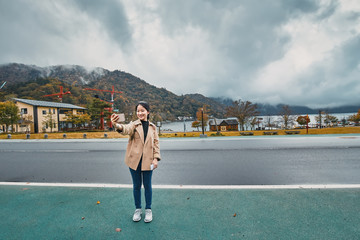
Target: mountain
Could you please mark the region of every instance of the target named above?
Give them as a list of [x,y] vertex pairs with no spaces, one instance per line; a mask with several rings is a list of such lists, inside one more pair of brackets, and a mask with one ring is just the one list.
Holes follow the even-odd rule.
[[51,101],[57,101],[57,97],[44,97],[44,95],[59,93],[59,86],[63,86],[64,90],[68,90],[73,94],[64,96],[62,101],[87,107],[95,95],[104,100],[110,101],[110,94],[103,91],[85,90],[85,88],[107,90],[111,90],[113,85],[116,91],[122,91],[122,94],[115,94],[114,101],[114,106],[121,112],[132,114],[134,111],[134,107],[139,100],[143,100],[148,101],[151,105],[151,110],[152,114],[157,114],[161,116],[163,120],[173,120],[180,116],[195,117],[197,110],[205,104],[208,105],[208,114],[218,117],[223,117],[225,110],[225,105],[199,94],[189,94],[179,96],[163,88],[158,88],[137,77],[125,72],[116,70],[111,71],[101,68],[87,69],[81,66],[73,65],[65,65],[45,67],[41,67],[30,65],[13,63],[0,66],[0,83],[6,81],[7,83],[0,93],[0,101],[14,97]]
[[[360,108],[360,106],[354,106],[347,106],[328,108],[314,109],[304,106],[289,106],[290,110],[291,110],[292,114],[296,115],[317,114],[320,112],[318,111],[329,113],[329,114],[334,113],[356,113]],[[260,115],[264,116],[269,115],[279,115],[280,112],[282,112],[282,108],[284,104],[273,105],[265,104],[257,104],[260,112]]]
[[[188,94],[179,96],[163,88],[159,88],[149,84],[145,81],[129,73],[117,70],[111,71],[101,68],[87,69],[81,66],[73,65],[64,65],[44,67],[40,67],[33,65],[28,65],[13,63],[10,64],[0,65],[0,84],[6,81],[6,85],[0,90],[0,102],[14,97],[34,99],[48,101],[58,101],[57,97],[44,97],[44,95],[59,93],[59,86],[63,86],[65,90],[69,90],[72,94],[63,96],[63,102],[79,105],[86,107],[91,103],[95,95],[104,100],[110,101],[110,94],[105,92],[85,90],[85,88],[109,90],[114,86],[116,91],[122,91],[122,94],[115,94],[114,101],[114,105],[116,109],[127,114],[133,114],[136,103],[140,100],[144,100],[150,102],[152,115],[158,115],[164,120],[175,120],[178,116],[195,117],[197,110],[207,104],[208,114],[219,118],[225,117],[226,107],[231,105],[233,100],[229,98],[209,98],[200,94]],[[277,115],[281,112],[283,104],[274,105],[258,103],[257,104],[260,115]],[[360,106],[342,106],[343,107],[320,109],[329,113],[346,113],[357,112]],[[303,106],[289,106],[293,114],[314,114],[319,112],[319,109],[313,109]]]

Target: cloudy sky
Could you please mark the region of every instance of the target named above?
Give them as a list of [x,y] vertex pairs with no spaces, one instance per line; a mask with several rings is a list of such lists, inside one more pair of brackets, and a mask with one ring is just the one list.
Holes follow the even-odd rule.
[[180,0],[48,0],[0,0],[0,64],[12,62],[45,66],[64,64],[77,64],[88,68],[101,67],[111,70],[122,70],[137,76],[158,87],[163,87],[177,94],[199,93],[209,96],[220,96],[253,101],[261,103],[301,105],[312,107],[322,107],[339,106],[347,104],[360,104],[360,1],[355,0]]

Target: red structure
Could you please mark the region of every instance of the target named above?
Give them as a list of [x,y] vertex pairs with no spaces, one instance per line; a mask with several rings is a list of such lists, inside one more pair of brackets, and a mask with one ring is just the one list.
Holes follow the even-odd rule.
[[114,94],[117,93],[123,93],[120,91],[116,91],[114,90],[114,86],[112,86],[112,90],[106,90],[98,89],[84,88],[86,90],[100,91],[105,92],[110,92],[111,94],[111,101],[113,104],[114,98]]
[[[111,114],[113,110],[114,98],[114,94],[117,93],[123,93],[120,91],[115,91],[114,86],[112,86],[112,90],[95,89],[89,88],[84,88],[84,90],[98,91],[105,92],[110,92],[111,94],[111,102],[106,101],[99,98],[100,101],[106,102],[112,105],[111,106],[110,108],[105,108],[105,110],[108,110]],[[104,121],[103,112],[101,112],[101,120],[100,118],[101,129],[104,130]],[[110,122],[109,121],[109,125],[110,129],[112,127],[112,123]]]
[[64,87],[60,86],[60,92],[58,93],[53,94],[43,95],[43,97],[54,96],[58,96],[58,97],[60,101],[61,103],[62,101],[62,99],[63,95],[70,94],[72,93],[69,91],[63,92],[63,88]]

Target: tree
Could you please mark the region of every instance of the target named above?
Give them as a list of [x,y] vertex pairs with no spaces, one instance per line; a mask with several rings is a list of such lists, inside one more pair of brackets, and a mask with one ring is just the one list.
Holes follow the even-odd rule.
[[89,124],[91,120],[91,116],[89,114],[85,113],[81,114],[78,114],[78,121],[77,123],[81,125],[79,126],[85,126],[85,123],[88,123]]
[[66,116],[65,121],[74,124],[72,125],[78,126],[80,127],[85,125],[85,123],[89,123],[91,121],[91,117],[90,115],[86,113],[82,114],[72,114],[74,113],[70,111],[66,113]]
[[110,117],[111,113],[108,111],[104,109],[106,108],[110,108],[110,104],[107,103],[95,98],[92,102],[88,108],[88,111],[91,117],[91,121],[95,121],[96,127],[99,128],[100,126],[100,120],[101,118]]
[[162,122],[163,119],[162,118],[160,114],[159,113],[155,113],[150,115],[150,120],[156,124],[158,122]]
[[256,124],[258,124],[258,120],[256,116],[255,116],[251,118],[250,121],[251,130],[255,129]]
[[266,121],[266,123],[265,127],[266,125],[268,129],[271,130],[274,125],[272,122],[273,122],[273,119],[271,115],[268,115],[266,118],[265,123]]
[[245,125],[249,120],[250,118],[258,115],[259,113],[257,110],[257,105],[249,101],[245,101],[239,100],[238,101],[234,101],[232,106],[226,108],[226,114],[229,118],[230,116],[234,117],[237,117],[240,124],[240,130],[244,132],[245,126]]
[[356,114],[349,116],[348,120],[351,121],[355,122],[356,125],[359,125],[360,119],[360,109],[359,109],[357,114]]
[[28,125],[32,123],[33,123],[33,116],[31,115],[21,115],[20,123],[22,124],[26,124],[27,128],[26,126],[26,131],[24,132],[29,133],[30,133],[31,130]]
[[294,123],[294,117],[292,116],[292,112],[289,106],[288,105],[284,105],[283,104],[282,109],[280,112],[280,117],[281,121],[284,125],[285,130],[286,129],[289,129],[289,125]]
[[295,120],[299,123],[298,124],[302,126],[308,124],[310,122],[310,118],[307,116],[298,116],[297,120]]
[[11,126],[12,126],[11,132],[12,131],[13,133],[14,129],[13,125],[17,123],[20,119],[19,109],[18,108],[14,102],[8,101],[3,103],[0,102],[0,124],[4,124],[6,127],[6,132],[8,131],[8,127]]
[[199,128],[201,125],[199,121],[195,121],[193,122],[192,123],[192,128],[197,128],[198,132],[199,130]]
[[[200,128],[201,127],[207,128],[206,127],[208,124],[208,116],[206,106],[203,106],[203,108],[199,108],[197,112],[196,113],[197,122],[198,120],[200,124]],[[204,126],[201,125],[204,124]]]
[[50,132],[51,132],[54,130],[52,129],[56,127],[56,121],[53,113],[49,112],[44,118],[43,122],[42,123],[47,127],[43,127],[45,133],[48,127],[50,127]]
[[331,115],[327,113],[326,113],[324,121],[329,127],[330,124],[335,125],[337,125],[338,119],[336,116]]

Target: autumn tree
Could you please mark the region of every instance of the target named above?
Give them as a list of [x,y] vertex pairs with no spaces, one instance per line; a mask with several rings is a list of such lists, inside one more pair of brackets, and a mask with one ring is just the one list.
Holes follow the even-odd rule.
[[193,122],[192,123],[192,128],[197,128],[197,131],[199,131],[199,128],[201,125],[199,121],[195,121]]
[[328,127],[330,124],[335,125],[337,125],[338,119],[336,116],[331,115],[327,113],[326,114],[324,119],[325,125],[326,123]]
[[258,115],[259,113],[257,110],[257,105],[249,101],[238,100],[233,102],[232,106],[226,108],[226,115],[229,117],[235,117],[238,119],[240,126],[240,130],[244,132],[245,126],[245,124],[248,123],[249,119],[253,117]]
[[299,125],[303,126],[309,123],[310,122],[310,118],[306,115],[307,116],[298,116],[297,120],[295,121],[297,121]]
[[359,109],[357,114],[356,114],[349,116],[348,120],[354,122],[355,122],[356,125],[359,125],[360,119],[360,109]]
[[163,120],[160,114],[158,113],[154,113],[150,115],[150,121],[155,123],[156,124],[158,122],[162,122]]
[[200,127],[204,127],[204,130],[208,124],[208,117],[209,119],[206,106],[203,106],[201,109],[200,107],[196,113],[197,122],[198,120],[200,124]]
[[70,111],[66,113],[66,116],[65,121],[71,123],[76,126],[78,126],[80,127],[85,125],[85,123],[90,123],[91,119],[91,117],[90,115],[86,113],[82,114],[72,114],[74,113]]
[[12,131],[13,133],[14,129],[13,125],[17,123],[20,119],[19,109],[18,108],[14,102],[8,101],[6,102],[0,102],[0,124],[2,124],[6,126],[6,132],[8,131],[8,127],[11,126],[12,126]]

